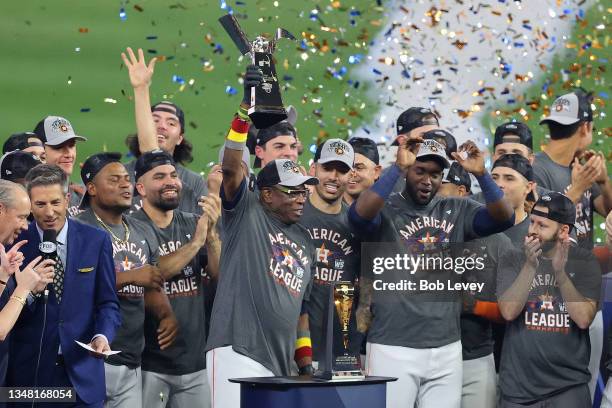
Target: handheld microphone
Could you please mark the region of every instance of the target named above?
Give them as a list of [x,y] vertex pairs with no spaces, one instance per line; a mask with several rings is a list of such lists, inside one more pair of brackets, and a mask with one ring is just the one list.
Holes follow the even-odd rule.
[[[42,241],[39,245],[39,250],[43,258],[43,260],[48,259],[55,259],[57,252],[57,232],[52,229],[48,229],[43,231],[43,236]],[[45,304],[47,301],[49,292],[48,283],[44,290],[44,294]]]

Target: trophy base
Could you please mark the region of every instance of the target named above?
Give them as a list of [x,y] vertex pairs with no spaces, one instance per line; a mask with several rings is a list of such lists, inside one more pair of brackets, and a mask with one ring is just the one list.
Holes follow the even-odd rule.
[[287,114],[286,110],[282,107],[273,107],[257,106],[257,105],[248,109],[248,114],[255,127],[258,129],[263,129],[269,127],[286,119],[287,119]]
[[345,371],[323,372],[314,373],[314,377],[320,379],[333,382],[354,381],[364,380],[365,376],[361,370],[353,370],[349,371]]

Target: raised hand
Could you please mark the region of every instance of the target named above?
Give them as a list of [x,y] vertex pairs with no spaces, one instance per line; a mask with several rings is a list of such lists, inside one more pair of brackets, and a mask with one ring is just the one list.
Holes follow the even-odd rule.
[[203,215],[208,219],[208,230],[214,229],[216,225],[221,214],[221,200],[219,196],[211,195],[204,197],[200,200],[199,204],[203,211]]
[[397,138],[399,145],[396,157],[396,164],[402,171],[406,171],[409,167],[413,165],[416,160],[416,155],[420,146],[418,145],[424,141],[420,135],[414,135],[410,136],[401,136]]
[[263,80],[263,74],[261,70],[257,66],[253,65],[247,66],[244,78],[244,93],[243,97],[242,104],[250,106],[251,94],[251,88],[260,84]]
[[15,273],[15,278],[17,283],[17,287],[24,289],[29,292],[34,292],[36,288],[42,285],[46,285],[52,282],[54,274],[53,261],[48,260],[52,262],[43,264],[42,261],[37,267],[35,266],[42,258],[39,256],[29,263],[23,271]]
[[538,238],[534,236],[526,236],[525,241],[524,247],[526,258],[526,263],[535,269],[538,267],[539,263],[539,259],[538,259],[542,252],[541,246],[540,242]]
[[565,236],[558,239],[555,245],[555,251],[552,258],[552,267],[556,274],[560,274],[564,272],[568,257],[568,253],[570,244],[569,236]]
[[24,258],[23,254],[18,250],[29,241],[23,240],[13,245],[14,246],[7,252],[5,251],[5,247],[0,243],[0,280],[6,281],[9,277],[19,270],[23,262]]
[[208,190],[210,195],[214,195],[219,196],[220,192],[220,187],[223,179],[223,175],[221,165],[217,164],[212,167],[208,175],[207,180],[207,184]]
[[30,266],[33,271],[38,274],[41,278],[35,287],[30,290],[34,293],[38,293],[43,291],[47,285],[53,281],[54,273],[54,269],[55,261],[51,259],[47,259],[40,261],[42,258],[39,256],[32,261],[24,270],[22,273],[26,271]]
[[480,151],[473,141],[467,141],[460,146],[457,152],[452,153],[453,158],[467,171],[477,176],[482,176],[485,172],[484,152]]
[[150,60],[148,66],[146,63],[143,50],[139,48],[138,51],[138,59],[135,55],[132,49],[128,46],[127,51],[128,57],[125,53],[121,53],[122,60],[128,69],[131,84],[133,88],[147,87],[150,85],[152,76],[153,76],[155,64],[157,59],[155,57]]

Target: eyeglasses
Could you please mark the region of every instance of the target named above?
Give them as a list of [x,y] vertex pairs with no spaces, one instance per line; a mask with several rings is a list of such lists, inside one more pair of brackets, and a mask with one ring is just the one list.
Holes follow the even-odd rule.
[[274,188],[279,191],[289,196],[289,198],[293,201],[297,200],[298,198],[302,198],[307,199],[309,195],[310,191],[307,189],[291,189],[278,185],[274,186]]

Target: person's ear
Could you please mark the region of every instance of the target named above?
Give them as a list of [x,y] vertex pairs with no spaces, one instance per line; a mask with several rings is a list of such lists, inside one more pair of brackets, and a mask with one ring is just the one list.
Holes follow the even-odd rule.
[[264,150],[262,146],[257,145],[256,147],[255,145],[255,156],[260,159],[263,159]]
[[569,238],[569,232],[570,228],[568,225],[564,224],[562,224],[560,232],[559,237],[561,240],[565,240]]
[[317,164],[313,162],[310,166],[309,169],[308,175],[312,177],[316,177],[316,168]]
[[467,190],[465,186],[461,185],[457,186],[459,196],[462,197],[467,196]]
[[96,193],[96,188],[94,184],[94,183],[89,182],[91,183],[87,183],[86,186],[85,185],[88,194],[93,197]]
[[378,180],[381,174],[382,170],[382,166],[380,165],[376,165],[374,169],[374,179],[377,180]]
[[269,204],[271,203],[272,199],[272,193],[270,189],[262,189],[261,192],[261,197],[264,203]]
[[141,197],[145,197],[145,189],[143,183],[139,182],[138,181],[135,185],[135,187],[138,193]]

